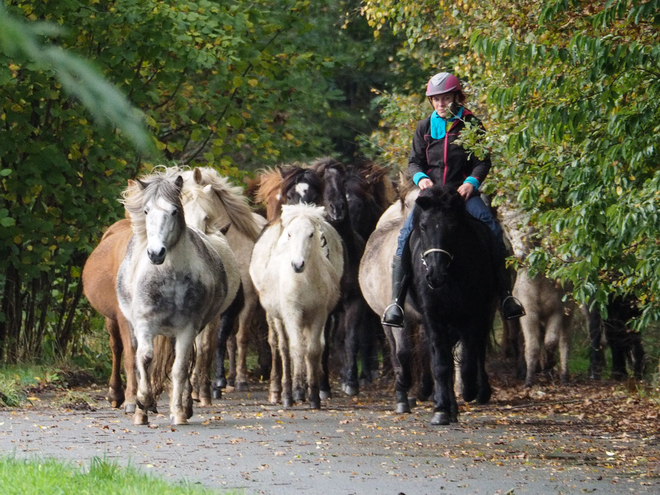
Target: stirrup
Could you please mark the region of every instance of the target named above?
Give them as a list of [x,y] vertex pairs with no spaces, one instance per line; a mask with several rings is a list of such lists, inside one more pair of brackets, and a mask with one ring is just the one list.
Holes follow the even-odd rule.
[[[526,315],[524,308],[519,300],[512,295],[508,295],[501,303],[502,317],[507,320],[511,320],[519,318]],[[516,307],[514,314],[504,315],[504,308],[505,304],[509,299],[513,300]]]
[[[381,321],[382,324],[394,327],[402,328],[404,326],[403,321],[404,323],[404,316],[405,314],[403,309],[398,303],[394,302],[386,307],[382,316]],[[401,321],[387,321],[386,318],[388,316],[388,312],[391,308],[397,308],[401,315]]]

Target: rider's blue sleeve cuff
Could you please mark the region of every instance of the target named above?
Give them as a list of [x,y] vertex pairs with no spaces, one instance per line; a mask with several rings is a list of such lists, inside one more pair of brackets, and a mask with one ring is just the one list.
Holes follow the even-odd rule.
[[464,181],[464,183],[468,183],[472,185],[475,189],[478,189],[480,185],[479,181],[475,178],[471,176],[468,176]]
[[428,178],[430,177],[426,174],[422,172],[419,172],[415,174],[412,179],[415,185],[418,185],[418,182],[423,178]]

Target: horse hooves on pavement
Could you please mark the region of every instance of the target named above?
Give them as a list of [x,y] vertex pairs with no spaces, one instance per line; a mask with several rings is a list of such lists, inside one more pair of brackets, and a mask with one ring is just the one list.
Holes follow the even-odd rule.
[[404,402],[400,402],[396,404],[396,411],[395,409],[396,414],[399,414],[410,413],[411,411],[410,405],[408,401]]
[[244,392],[245,392],[249,391],[249,387],[247,382],[236,382],[235,389],[235,391]]
[[288,409],[293,407],[294,403],[293,399],[291,398],[283,398],[282,403],[284,409]]
[[450,417],[449,413],[442,411],[438,411],[440,412],[435,412],[431,420],[431,424],[436,425],[449,425],[450,423]]
[[136,410],[134,415],[133,422],[134,425],[148,425],[148,418],[147,414],[143,411],[138,409],[139,410]]
[[188,419],[186,414],[184,413],[177,413],[171,417],[171,423],[173,426],[182,425],[187,425],[188,423]]
[[323,400],[327,400],[332,398],[332,392],[329,390],[321,390],[320,393],[320,398]]
[[123,407],[124,407],[124,413],[127,414],[134,414],[136,410],[136,404],[132,402],[130,403],[125,403]]
[[347,396],[352,397],[359,395],[359,387],[357,387],[349,385],[345,385],[344,390]]
[[221,399],[222,399],[222,390],[220,389],[214,389],[212,392],[212,398],[216,400]]

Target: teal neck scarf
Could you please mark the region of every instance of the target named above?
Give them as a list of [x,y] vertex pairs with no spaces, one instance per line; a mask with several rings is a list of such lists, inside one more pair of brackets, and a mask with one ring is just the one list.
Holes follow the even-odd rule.
[[462,118],[464,107],[460,107],[460,108],[456,115],[447,120],[444,119],[438,115],[437,110],[433,112],[430,119],[431,129],[431,135],[433,139],[441,139],[445,137],[447,129],[456,120]]

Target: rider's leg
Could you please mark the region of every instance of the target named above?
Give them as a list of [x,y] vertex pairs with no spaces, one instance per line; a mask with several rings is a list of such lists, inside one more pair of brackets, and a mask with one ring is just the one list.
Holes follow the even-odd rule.
[[412,220],[412,209],[399,233],[396,253],[392,261],[392,302],[385,310],[382,316],[381,322],[386,325],[397,327],[403,327],[404,323],[404,308],[409,279],[410,251],[407,242],[413,227]]
[[494,235],[494,242],[490,243],[491,251],[491,255],[494,261],[494,271],[496,286],[496,291],[501,303],[501,313],[503,318],[508,320],[518,318],[526,314],[522,305],[517,299],[512,296],[512,281],[506,269],[506,248],[504,244],[502,228],[495,218],[490,209],[478,195],[469,199],[466,203],[466,208],[470,215],[486,224]]

